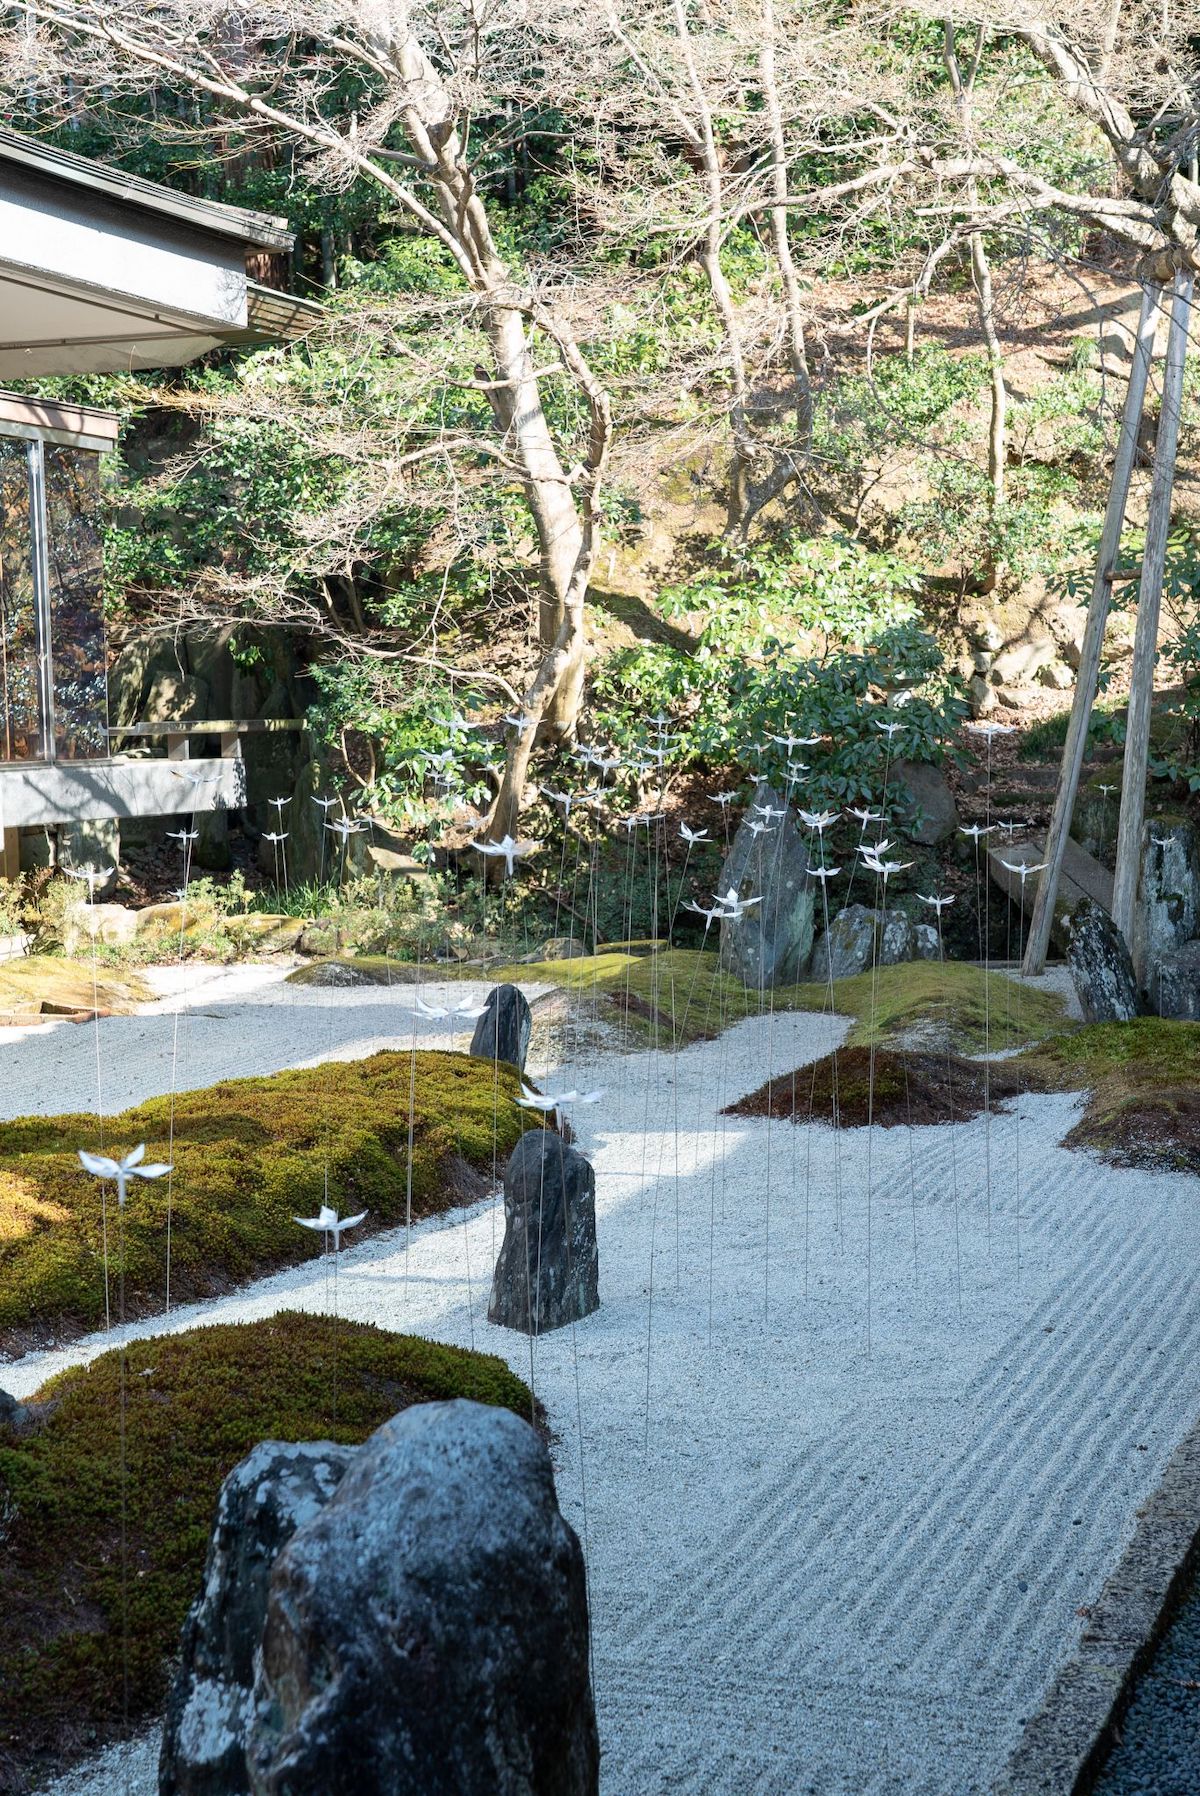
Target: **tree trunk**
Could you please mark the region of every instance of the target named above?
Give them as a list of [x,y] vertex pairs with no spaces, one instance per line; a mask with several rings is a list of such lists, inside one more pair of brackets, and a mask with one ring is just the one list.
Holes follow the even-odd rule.
[[[991,492],[989,508],[993,516],[1006,498],[1007,417],[1008,396],[1004,377],[1003,352],[996,326],[991,270],[981,232],[975,231],[970,238],[972,273],[982,337],[988,354],[991,394],[988,448],[988,469]],[[972,131],[972,97],[985,39],[984,26],[978,26],[971,63],[965,78],[957,54],[953,20],[944,21],[944,59],[965,144],[969,149]],[[968,205],[973,213],[979,209],[978,183],[972,174],[967,183]]]

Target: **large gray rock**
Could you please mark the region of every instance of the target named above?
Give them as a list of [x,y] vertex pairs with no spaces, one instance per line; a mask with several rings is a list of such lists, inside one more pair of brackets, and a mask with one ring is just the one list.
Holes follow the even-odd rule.
[[272,1567],[279,1552],[301,1526],[313,1519],[330,1499],[353,1457],[354,1449],[326,1443],[284,1444],[266,1441],[255,1447],[227,1478],[221,1490],[207,1556],[202,1592],[187,1617],[181,1637],[180,1662],[169,1694],[159,1766],[159,1796],[245,1796],[251,1787],[246,1761],[246,1743],[252,1709],[255,1653],[261,1643]]
[[808,977],[813,981],[824,982],[857,975],[871,966],[875,949],[879,912],[861,904],[854,904],[839,911],[815,946]]
[[931,924],[920,922],[913,925],[912,938],[912,956],[913,960],[936,961],[942,959],[942,948],[937,928]]
[[594,1171],[585,1157],[550,1130],[530,1130],[523,1135],[509,1159],[504,1176],[505,1234],[495,1270],[488,1315],[492,1323],[537,1335],[581,1319],[599,1307]]
[[0,1388],[0,1428],[19,1432],[27,1414],[26,1407],[9,1393]]
[[1092,900],[1083,898],[1071,914],[1068,926],[1067,959],[1085,1022],[1128,1021],[1140,1014],[1138,987],[1131,958],[1124,939],[1108,914]]
[[781,800],[768,783],[761,781],[736,834],[719,880],[722,894],[732,887],[741,899],[760,899],[736,921],[724,920],[720,926],[720,961],[723,968],[748,986],[772,988],[797,982],[803,975],[813,948],[815,900],[813,882],[808,877],[809,855],[790,811],[761,834],[750,829],[750,821],[763,821],[754,809],[755,804],[780,809]]
[[1200,1021],[1200,941],[1191,941],[1164,952],[1148,968],[1145,984],[1151,1010],[1159,1016],[1179,1020]]
[[897,965],[914,958],[914,938],[913,927],[906,913],[898,909],[883,911],[879,945],[879,964],[884,966]]
[[469,1050],[471,1056],[492,1061],[503,1061],[523,1072],[532,1031],[531,1007],[518,987],[511,984],[503,984],[492,989],[487,998],[484,1011],[476,1023]]
[[906,791],[908,800],[900,815],[900,824],[909,840],[922,845],[935,845],[952,836],[959,824],[959,815],[953,794],[941,769],[928,763],[899,761],[894,768],[893,778]]
[[1191,821],[1178,820],[1171,822],[1151,821],[1144,829],[1132,952],[1135,969],[1143,986],[1148,985],[1156,964],[1200,934],[1200,836]]
[[332,1499],[282,1550],[272,1572],[248,1751],[253,1796],[594,1796],[598,1789],[598,1743],[590,1681],[585,1571],[579,1541],[559,1511],[548,1450],[530,1426],[506,1410],[460,1401],[416,1405],[380,1428],[358,1452]]

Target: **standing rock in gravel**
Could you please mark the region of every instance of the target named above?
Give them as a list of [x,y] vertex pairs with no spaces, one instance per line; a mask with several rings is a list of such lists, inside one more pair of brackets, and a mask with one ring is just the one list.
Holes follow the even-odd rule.
[[523,1072],[532,1030],[532,1018],[529,1004],[517,986],[505,983],[492,989],[487,998],[484,1012],[477,1020],[469,1050],[471,1056],[491,1061],[500,1060]]
[[861,904],[855,904],[841,910],[831,921],[828,929],[815,945],[808,977],[819,983],[854,976],[869,968],[872,963],[879,915],[877,911]]
[[551,1130],[526,1131],[511,1155],[504,1174],[505,1234],[495,1270],[488,1315],[491,1322],[535,1336],[582,1319],[599,1307],[594,1170],[584,1156]]
[[1145,825],[1134,926],[1133,953],[1134,967],[1143,986],[1148,986],[1158,963],[1200,934],[1200,834],[1190,821],[1163,822],[1156,820]]
[[415,1405],[380,1428],[359,1450],[331,1501],[283,1548],[272,1573],[248,1753],[253,1796],[597,1796],[599,1751],[589,1671],[587,1596],[581,1544],[559,1511],[548,1450],[529,1425],[506,1410],[460,1401]]
[[1067,957],[1074,985],[1086,1022],[1128,1021],[1139,1015],[1141,1007],[1132,960],[1124,940],[1110,916],[1093,900],[1084,898],[1069,917]]
[[[762,819],[755,806],[783,809],[782,801],[767,781],[760,781],[732,844],[720,876],[719,889],[724,894],[731,886],[741,899],[760,899],[738,919],[720,922],[720,965],[749,987],[770,988],[796,983],[803,975],[813,947],[815,898],[808,875],[809,857],[789,809],[783,818]],[[750,829],[750,822],[768,821],[772,827],[759,833]]]
[[326,1443],[285,1444],[267,1441],[260,1444],[229,1474],[221,1490],[207,1556],[201,1594],[188,1614],[181,1637],[180,1664],[169,1693],[159,1767],[159,1796],[246,1796],[251,1787],[246,1761],[246,1739],[252,1707],[254,1660],[266,1617],[269,1581],[276,1556],[300,1526],[312,1520],[328,1502],[354,1456],[354,1449]]

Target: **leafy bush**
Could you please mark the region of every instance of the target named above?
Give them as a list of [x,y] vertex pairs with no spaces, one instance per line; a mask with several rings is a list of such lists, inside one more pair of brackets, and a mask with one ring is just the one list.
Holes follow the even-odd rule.
[[[660,711],[673,717],[677,761],[698,760],[717,766],[736,764],[786,782],[787,751],[767,739],[773,735],[822,736],[823,743],[798,752],[809,768],[803,782],[804,803],[839,806],[878,796],[882,769],[888,759],[936,760],[965,708],[945,670],[937,644],[915,623],[917,575],[903,560],[839,539],[765,549],[664,595],[667,614],[699,620],[695,649],[687,652],[660,643],[616,653],[599,669],[596,680],[598,727],[626,749],[644,743],[645,718]],[[888,693],[903,700],[888,713],[901,727],[888,751],[872,700]],[[815,654],[802,633],[824,633],[824,652]]]

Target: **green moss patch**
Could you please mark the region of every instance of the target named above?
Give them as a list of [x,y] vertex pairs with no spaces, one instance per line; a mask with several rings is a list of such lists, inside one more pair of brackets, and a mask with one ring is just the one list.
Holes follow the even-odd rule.
[[[197,1329],[131,1344],[124,1357],[114,1350],[51,1381],[37,1396],[51,1406],[40,1428],[22,1437],[0,1432],[0,1792],[21,1792],[122,1728],[154,1714],[164,1697],[170,1660],[187,1609],[197,1593],[219,1486],[234,1465],[261,1439],[361,1441],[395,1412],[421,1401],[465,1397],[532,1416],[530,1392],[500,1359],[346,1322],[338,1324],[336,1421],[333,1402],[332,1318],[286,1313],[255,1324]],[[125,1390],[125,1542],[122,1550],[121,1385]]]
[[155,995],[137,976],[114,977],[103,969],[94,974],[92,964],[48,955],[36,955],[0,962],[0,1023],[25,1023],[42,1017],[92,1015],[96,1009],[105,1014],[129,1014]]
[[[319,1252],[318,1240],[292,1218],[313,1215],[326,1196],[344,1214],[368,1210],[368,1228],[400,1224],[407,1215],[410,1078],[413,1103],[411,1202],[414,1219],[438,1213],[482,1192],[480,1179],[538,1119],[515,1105],[519,1082],[512,1069],[449,1052],[380,1053],[368,1058],[224,1083],[175,1096],[172,1128],[170,1099],[158,1098],[101,1123],[92,1115],[23,1118],[0,1126],[0,1349],[9,1352],[99,1326],[105,1321],[104,1245],[107,1226],[109,1305],[115,1315],[122,1268],[127,1316],[161,1310],[165,1293],[168,1200],[171,1205],[171,1289],[174,1302],[207,1297]],[[134,1182],[119,1224],[114,1192],[81,1170],[77,1149],[123,1153],[144,1140],[150,1160],[175,1160],[172,1181]]]
[[1011,1071],[1011,1062],[983,1063],[944,1053],[907,1052],[852,1046],[776,1078],[728,1108],[726,1115],[769,1116],[803,1125],[811,1121],[839,1127],[933,1125],[966,1121],[1028,1087],[1028,1079]]
[[[422,978],[550,983],[583,999],[594,999],[601,1014],[625,1023],[639,1041],[652,1036],[660,1046],[715,1036],[722,1027],[773,1006],[776,1013],[792,1010],[821,1011],[829,1007],[829,985],[807,983],[763,993],[721,971],[716,953],[674,948],[655,951],[635,944],[603,949],[598,955],[489,969],[438,966],[419,970]],[[849,1045],[880,1043],[936,1031],[957,1052],[997,1051],[1038,1041],[1069,1027],[1060,997],[1020,986],[1005,975],[962,963],[910,962],[834,982],[833,1001],[837,1014],[853,1019]],[[395,961],[361,959],[346,962],[381,982],[404,983],[416,978],[418,969]],[[321,962],[292,974],[296,980],[313,979]]]
[[1087,1092],[1086,1112],[1065,1139],[1067,1145],[1094,1148],[1113,1164],[1200,1173],[1200,1028],[1196,1024],[1151,1017],[1128,1022],[1087,1025],[1064,1037],[1052,1038],[1023,1054],[1015,1064],[1034,1086],[1045,1089]]

